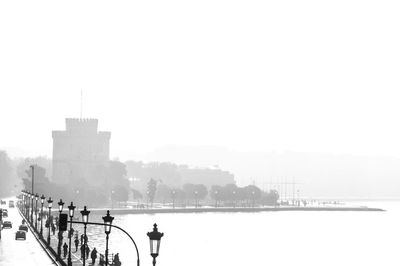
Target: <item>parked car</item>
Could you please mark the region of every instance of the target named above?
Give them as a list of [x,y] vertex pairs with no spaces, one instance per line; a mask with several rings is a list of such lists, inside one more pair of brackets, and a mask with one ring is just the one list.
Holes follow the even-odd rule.
[[19,230],[22,231],[28,232],[28,228],[27,225],[24,224],[19,226]]
[[8,228],[12,228],[12,224],[11,221],[4,221],[3,224],[3,229]]
[[2,214],[3,218],[7,218],[8,216],[8,210],[6,209],[2,209]]
[[26,240],[26,232],[21,230],[17,231],[15,236],[15,240],[21,239]]
[[1,205],[6,205],[6,201],[5,200],[1,200]]
[[9,208],[14,208],[15,206],[15,204],[13,200],[10,200],[9,203]]

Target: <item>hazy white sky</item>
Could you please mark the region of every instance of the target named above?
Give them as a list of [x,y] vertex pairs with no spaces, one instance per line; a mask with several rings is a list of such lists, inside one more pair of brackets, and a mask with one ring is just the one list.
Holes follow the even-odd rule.
[[279,151],[315,151],[340,153],[400,156],[399,90],[400,86],[400,1],[279,1],[251,0],[155,1],[1,1],[0,9],[0,148],[13,147],[36,154],[52,154],[51,130],[64,130],[64,117],[80,117],[80,89],[84,91],[84,117],[100,118],[100,129],[112,132],[111,155],[126,159],[136,153],[144,153],[165,145],[218,145],[238,150]]

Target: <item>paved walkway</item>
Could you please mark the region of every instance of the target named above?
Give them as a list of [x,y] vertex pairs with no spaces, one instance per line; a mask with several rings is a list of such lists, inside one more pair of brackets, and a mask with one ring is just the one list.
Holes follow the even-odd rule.
[[5,220],[11,221],[13,225],[13,229],[6,229],[2,230],[1,234],[0,247],[0,266],[20,266],[24,265],[35,266],[46,266],[55,265],[29,230],[26,240],[15,240],[15,233],[18,229],[19,225],[21,224],[22,218],[18,212],[17,208],[8,208],[8,205],[2,205],[1,204],[0,208],[7,208],[9,214],[8,218],[3,218],[3,222]]

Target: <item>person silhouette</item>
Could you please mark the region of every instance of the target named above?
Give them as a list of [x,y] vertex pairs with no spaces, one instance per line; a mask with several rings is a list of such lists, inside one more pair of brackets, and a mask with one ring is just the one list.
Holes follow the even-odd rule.
[[74,243],[75,245],[76,251],[74,252],[77,252],[79,244],[79,240],[78,237],[75,237]]
[[114,257],[114,265],[116,266],[120,266],[121,264],[119,257],[119,253],[116,253]]
[[65,242],[63,246],[64,258],[66,258],[68,251],[68,246]]
[[93,248],[92,252],[91,253],[92,264],[94,265],[95,263],[95,261],[97,257],[97,252],[96,248]]

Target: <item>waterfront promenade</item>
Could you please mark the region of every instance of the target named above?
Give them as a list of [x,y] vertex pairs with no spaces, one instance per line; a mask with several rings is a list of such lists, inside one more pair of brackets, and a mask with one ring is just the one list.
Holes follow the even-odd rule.
[[[172,207],[164,208],[115,208],[110,210],[114,214],[147,214],[170,213],[204,213],[211,212],[218,213],[255,212],[259,212],[302,211],[353,211],[357,212],[380,211],[384,211],[383,209],[377,208],[372,208],[360,206],[312,206],[308,207],[286,206],[270,207],[198,207],[200,208],[191,207],[181,208],[183,207],[171,208]],[[94,208],[90,210],[92,214],[104,214],[107,209],[101,208]]]

